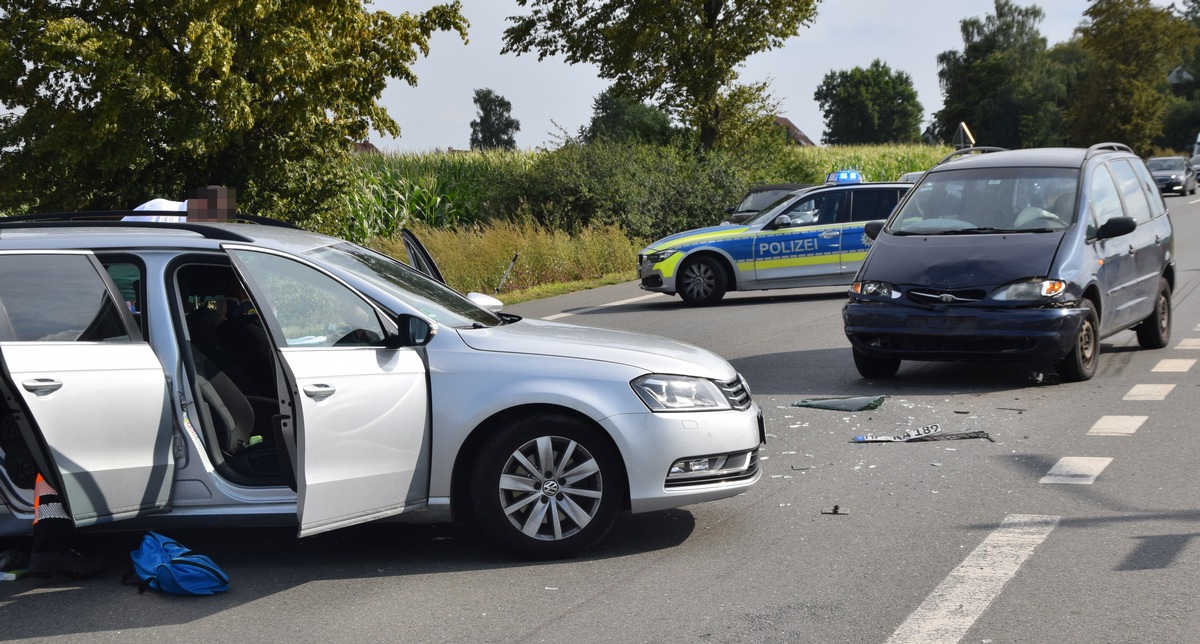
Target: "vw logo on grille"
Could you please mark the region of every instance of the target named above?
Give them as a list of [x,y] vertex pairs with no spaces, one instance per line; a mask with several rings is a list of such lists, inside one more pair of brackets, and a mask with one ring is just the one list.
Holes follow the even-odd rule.
[[950,303],[955,302],[957,298],[951,294],[945,293],[938,296],[938,299],[942,302],[946,303]]
[[557,481],[550,480],[545,483],[543,487],[542,491],[544,495],[552,497],[558,494],[560,489]]

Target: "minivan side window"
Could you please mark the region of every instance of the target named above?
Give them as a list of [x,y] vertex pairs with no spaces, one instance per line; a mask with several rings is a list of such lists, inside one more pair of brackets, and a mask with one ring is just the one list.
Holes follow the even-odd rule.
[[1141,183],[1149,201],[1150,210],[1152,218],[1156,218],[1162,215],[1166,212],[1166,206],[1161,192],[1158,188],[1157,184],[1145,163],[1139,160],[1129,160],[1132,166]]
[[1109,167],[1118,182],[1120,190],[1124,200],[1127,214],[1139,224],[1148,222],[1151,218],[1150,207],[1141,184],[1128,160],[1124,159],[1118,159],[1110,162]]
[[1090,197],[1092,216],[1097,229],[1112,218],[1124,215],[1117,187],[1111,175],[1106,166],[1101,165],[1096,167],[1093,172],[1090,193]]
[[40,342],[132,342],[116,303],[110,293],[103,278],[87,254],[36,255],[32,254],[0,254],[0,299],[7,322],[1,321],[10,340]]

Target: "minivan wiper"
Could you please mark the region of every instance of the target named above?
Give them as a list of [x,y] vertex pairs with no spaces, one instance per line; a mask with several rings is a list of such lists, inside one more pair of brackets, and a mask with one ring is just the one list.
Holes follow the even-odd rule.
[[976,228],[949,230],[944,231],[935,234],[949,235],[972,234],[1001,234],[1008,233],[1029,232],[1025,230],[1005,229],[993,227],[976,227]]

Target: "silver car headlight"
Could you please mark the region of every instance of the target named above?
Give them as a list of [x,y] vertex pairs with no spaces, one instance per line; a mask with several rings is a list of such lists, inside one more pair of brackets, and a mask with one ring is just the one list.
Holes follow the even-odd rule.
[[635,379],[630,384],[635,392],[652,412],[672,412],[722,410],[732,409],[731,404],[717,385],[709,379],[674,375],[648,374]]
[[1060,280],[1044,279],[1031,279],[1011,283],[998,288],[992,295],[993,300],[1010,302],[1019,301],[1034,301],[1058,296],[1066,290],[1066,283]]

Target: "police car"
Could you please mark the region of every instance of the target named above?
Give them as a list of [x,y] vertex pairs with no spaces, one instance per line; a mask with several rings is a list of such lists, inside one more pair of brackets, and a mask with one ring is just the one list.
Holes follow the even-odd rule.
[[865,222],[885,219],[912,184],[864,182],[860,171],[845,170],[829,174],[826,184],[793,191],[746,222],[690,230],[658,240],[641,251],[637,259],[642,290],[679,295],[687,305],[709,305],[718,302],[726,292],[849,284],[865,257],[870,241],[864,233]]

